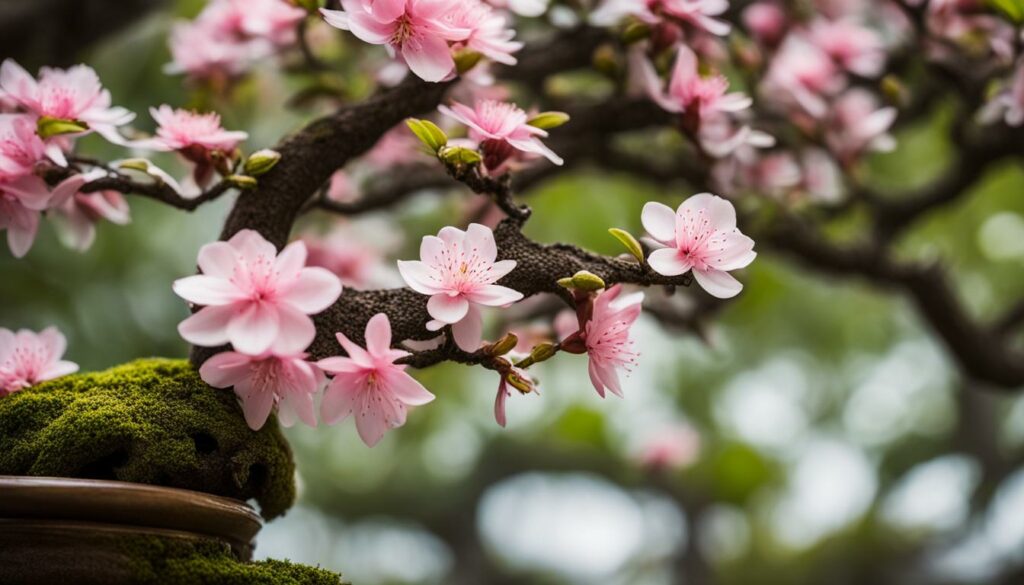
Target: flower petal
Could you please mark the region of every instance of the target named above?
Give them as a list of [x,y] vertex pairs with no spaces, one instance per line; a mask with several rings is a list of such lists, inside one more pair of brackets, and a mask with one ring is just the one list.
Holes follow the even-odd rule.
[[204,245],[200,248],[197,261],[198,266],[204,274],[227,279],[232,276],[238,263],[238,256],[233,246],[226,242],[219,241]]
[[300,270],[295,280],[281,295],[280,299],[292,307],[307,314],[318,314],[333,304],[340,297],[342,290],[342,285],[337,275],[323,268],[317,267],[308,267]]
[[173,291],[179,296],[192,303],[207,306],[219,306],[229,304],[244,298],[240,290],[230,281],[216,276],[200,275],[194,275],[176,280],[172,286]]
[[401,52],[403,58],[412,72],[425,81],[432,82],[439,82],[453,72],[455,66],[448,44],[444,39],[434,36],[426,36],[419,38],[409,38],[402,47]]
[[655,250],[648,256],[647,262],[654,271],[665,276],[677,276],[686,273],[693,265],[679,253],[678,249],[672,247]]
[[226,388],[231,387],[250,375],[251,357],[232,351],[227,351],[216,354],[205,361],[199,369],[200,378],[207,384],[216,388]]
[[498,285],[491,284],[485,285],[466,295],[467,299],[472,302],[488,306],[505,306],[523,299],[523,294],[513,289]]
[[389,352],[392,338],[390,323],[388,317],[385,313],[376,313],[369,321],[365,329],[366,349],[371,356],[379,357],[384,355]]
[[465,317],[469,308],[469,303],[466,298],[461,295],[455,296],[450,296],[447,294],[435,294],[428,299],[427,308],[429,315],[439,321],[451,324],[456,323]]
[[441,281],[439,276],[434,268],[424,262],[418,261],[405,261],[399,260],[397,262],[399,273],[408,286],[417,292],[427,295],[433,295],[443,292],[439,287]]
[[241,312],[235,315],[228,324],[227,332],[229,340],[237,351],[251,355],[259,355],[270,349],[279,334],[280,320],[277,307],[264,302],[252,302],[241,306]]
[[698,270],[694,269],[694,276],[696,281],[703,289],[716,298],[731,298],[737,295],[742,289],[742,284],[727,272],[712,269],[704,270]]
[[183,321],[178,326],[178,331],[182,338],[194,345],[205,347],[214,347],[228,343],[229,338],[227,331],[228,325],[236,312],[234,307],[230,305],[223,306],[207,306]]
[[470,304],[468,311],[465,317],[457,323],[453,324],[452,329],[453,337],[456,343],[461,349],[471,352],[476,350],[480,347],[482,339],[482,329],[483,325],[481,312],[475,304]]
[[642,209],[641,218],[642,224],[644,228],[652,237],[660,242],[670,245],[675,241],[675,211],[666,205],[659,202],[647,202]]
[[284,305],[276,307],[279,322],[278,332],[272,344],[272,350],[279,355],[293,355],[303,352],[312,342],[316,334],[316,330],[313,321],[308,315],[289,306]]

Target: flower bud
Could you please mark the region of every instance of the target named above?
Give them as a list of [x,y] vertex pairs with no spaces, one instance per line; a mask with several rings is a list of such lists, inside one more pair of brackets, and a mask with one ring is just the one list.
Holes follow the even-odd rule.
[[528,120],[526,124],[545,130],[556,128],[566,123],[570,120],[570,116],[564,112],[552,111],[548,111],[537,114]]
[[589,292],[598,291],[604,288],[604,281],[598,276],[588,270],[580,270],[579,273],[572,275],[571,284],[573,289]]
[[444,131],[430,121],[420,119],[410,118],[406,120],[406,124],[423,144],[427,146],[432,152],[436,154],[447,144],[448,138]]
[[517,336],[510,332],[505,334],[502,338],[485,348],[485,352],[493,356],[499,356],[504,355],[513,350],[518,342]]
[[645,39],[649,37],[651,33],[651,29],[649,25],[643,22],[636,20],[632,20],[624,29],[620,37],[623,44],[628,45]]
[[133,170],[148,173],[150,165],[149,160],[138,158],[133,159],[126,159],[119,162],[118,167],[122,169]]
[[263,175],[274,167],[281,158],[280,153],[270,149],[262,149],[251,154],[246,160],[243,167],[246,174],[253,177]]
[[482,155],[476,151],[465,147],[458,146],[454,147],[448,146],[443,146],[438,152],[438,156],[444,163],[455,165],[473,165],[479,163],[482,159]]
[[452,55],[456,66],[456,69],[459,74],[463,74],[469,71],[479,63],[483,56],[481,53],[468,49],[459,49]]
[[254,189],[258,183],[256,179],[252,177],[243,175],[231,174],[224,179],[233,186],[245,190]]
[[594,51],[592,59],[594,68],[609,77],[617,77],[622,67],[616,51],[611,45],[606,44],[600,46]]
[[48,116],[41,116],[37,122],[37,134],[44,140],[58,135],[78,133],[83,132],[89,129],[88,123],[76,120],[59,119]]
[[539,363],[547,360],[554,356],[557,352],[558,348],[554,343],[548,342],[544,342],[534,347],[531,352],[529,357],[532,359],[534,363]]

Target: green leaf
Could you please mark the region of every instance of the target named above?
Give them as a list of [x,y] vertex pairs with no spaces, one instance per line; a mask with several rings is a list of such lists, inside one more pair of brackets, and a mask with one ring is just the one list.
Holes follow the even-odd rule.
[[466,165],[473,165],[479,163],[482,159],[481,153],[465,147],[444,147],[438,155],[444,162],[449,164]]
[[640,244],[633,235],[626,231],[618,228],[611,228],[607,231],[620,242],[627,250],[631,254],[642,264],[644,261],[644,257],[643,250]]
[[405,121],[407,125],[422,143],[426,145],[431,151],[437,154],[441,148],[447,144],[448,137],[440,128],[430,121],[420,119],[410,118]]
[[258,183],[256,179],[249,176],[233,174],[225,177],[225,180],[234,186],[240,189],[246,190],[255,188]]
[[1024,0],[989,0],[990,4],[998,11],[1013,22],[1019,24],[1024,22]]
[[46,139],[57,135],[70,134],[84,132],[90,128],[87,123],[76,120],[72,120],[60,119],[47,116],[41,116],[37,122],[37,133],[41,138]]
[[553,129],[565,124],[570,120],[570,116],[563,112],[550,111],[540,113],[528,120],[527,123],[532,126],[542,129]]

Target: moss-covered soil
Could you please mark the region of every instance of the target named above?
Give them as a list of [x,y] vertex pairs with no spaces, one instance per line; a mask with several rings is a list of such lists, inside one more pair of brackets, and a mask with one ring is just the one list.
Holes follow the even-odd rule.
[[295,493],[293,460],[288,446],[273,419],[256,433],[247,427],[233,392],[208,387],[186,360],[145,359],[119,366],[103,372],[72,375],[27,389],[0,399],[0,474],[110,479],[189,489],[246,500],[255,497],[265,518],[277,517],[293,503]]

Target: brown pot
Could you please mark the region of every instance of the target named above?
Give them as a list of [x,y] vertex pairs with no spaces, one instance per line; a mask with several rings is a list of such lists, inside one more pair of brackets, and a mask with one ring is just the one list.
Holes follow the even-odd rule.
[[122,547],[127,537],[154,537],[191,542],[215,540],[229,546],[239,560],[250,560],[255,536],[261,527],[260,517],[244,502],[194,491],[115,481],[40,477],[0,476],[0,582],[4,585],[42,584],[109,585],[133,582],[133,560]]

